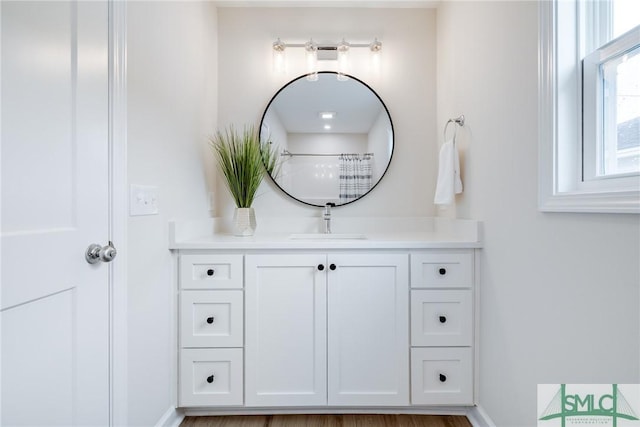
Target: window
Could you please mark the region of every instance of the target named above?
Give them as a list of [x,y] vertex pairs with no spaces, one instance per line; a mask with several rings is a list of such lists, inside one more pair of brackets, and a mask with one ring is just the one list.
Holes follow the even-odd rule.
[[640,213],[640,0],[555,0],[540,2],[540,109],[540,209],[544,211]]

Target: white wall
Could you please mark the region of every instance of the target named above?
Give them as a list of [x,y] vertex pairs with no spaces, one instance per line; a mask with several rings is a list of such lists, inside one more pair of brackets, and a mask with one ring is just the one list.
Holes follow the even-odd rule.
[[[367,55],[353,54],[366,61],[352,62],[351,73],[369,84],[387,105],[395,128],[395,150],[393,160],[385,179],[368,195],[359,202],[337,209],[335,216],[406,216],[431,215],[435,213],[432,203],[436,172],[433,166],[436,153],[434,138],[436,134],[435,97],[435,9],[271,8],[219,8],[218,13],[219,60],[218,124],[222,126],[232,124],[258,123],[265,108],[276,91],[286,83],[304,73],[303,49],[290,49],[287,54],[290,66],[286,75],[274,75],[271,64],[271,46],[278,36],[288,42],[305,42],[311,37],[318,42],[337,42],[343,37],[352,42],[370,42],[377,36],[383,42],[382,71],[380,77],[370,71]],[[320,216],[320,209],[307,207],[287,197],[267,180],[259,192],[254,204],[259,223],[260,216],[291,215]],[[221,184],[216,193],[217,215],[232,216],[233,201]],[[422,191],[415,192],[416,182],[421,186]]]
[[463,154],[463,176],[465,192],[458,198],[457,213],[459,217],[484,220],[485,244],[481,261],[480,403],[498,426],[536,426],[536,384],[542,383],[640,383],[640,348],[639,289],[640,229],[638,215],[570,214],[541,213],[537,209],[537,2],[470,2],[446,1],[438,8],[438,123],[442,126],[448,118],[464,113],[468,121],[459,139]]
[[215,130],[216,72],[216,11],[210,2],[137,2],[128,3],[128,175],[130,183],[159,186],[159,215],[129,217],[128,229],[128,426],[154,426],[174,404],[176,358],[174,300],[176,284],[168,244],[168,220],[208,217],[207,184],[214,181],[207,138]]

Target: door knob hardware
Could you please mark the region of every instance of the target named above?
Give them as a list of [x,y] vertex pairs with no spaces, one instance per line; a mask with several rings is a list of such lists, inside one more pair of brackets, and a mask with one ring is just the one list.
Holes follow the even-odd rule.
[[447,378],[446,375],[442,374],[439,374],[439,378],[440,382],[446,382]]
[[116,257],[117,253],[116,249],[111,241],[105,246],[102,246],[98,244],[90,244],[85,253],[85,257],[86,261],[90,264],[94,264],[99,262],[103,262],[107,263],[112,261]]
[[211,277],[212,276],[215,274],[215,270],[213,269],[208,269],[206,273],[207,273],[207,275]]
[[442,315],[440,315],[439,318],[440,323],[446,323],[447,319],[446,316]]
[[210,318],[209,316],[206,320],[207,323],[209,324],[213,324],[215,319],[214,318],[212,315]]
[[211,376],[207,377],[207,381],[209,384],[213,383],[215,378],[214,379],[214,375],[209,375]]

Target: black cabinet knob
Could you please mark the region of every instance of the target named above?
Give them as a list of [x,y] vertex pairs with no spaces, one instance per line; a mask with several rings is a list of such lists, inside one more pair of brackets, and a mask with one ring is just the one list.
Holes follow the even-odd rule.
[[447,272],[446,268],[442,267],[438,269],[438,271],[440,275],[445,275]]
[[214,375],[209,375],[211,376],[207,377],[207,381],[209,384],[213,383],[214,379]]
[[207,323],[209,324],[213,324],[214,320],[214,317],[208,317],[206,320]]
[[440,317],[439,315],[439,319],[440,323],[444,323],[448,320],[447,319],[446,317],[441,315]]
[[209,276],[213,276],[215,272],[213,269],[208,269],[207,271],[207,275]]
[[444,383],[447,379],[446,375],[442,374],[439,374],[439,380]]
[[337,269],[335,268],[337,268],[335,264],[330,264],[329,268],[333,271]]
[[323,271],[325,267],[324,266],[323,264],[319,264],[318,267],[317,267],[319,271]]

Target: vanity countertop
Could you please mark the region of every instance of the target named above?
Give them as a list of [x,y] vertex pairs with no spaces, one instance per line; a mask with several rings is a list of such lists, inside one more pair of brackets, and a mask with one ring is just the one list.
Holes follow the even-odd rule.
[[344,218],[334,223],[334,234],[362,234],[367,238],[326,239],[322,236],[312,237],[304,236],[305,233],[319,234],[321,219],[315,218],[289,219],[261,219],[255,234],[249,237],[236,237],[227,231],[228,221],[214,218],[208,220],[171,222],[169,232],[169,248],[173,250],[210,250],[315,249],[421,249],[444,248],[481,248],[480,222],[472,220],[456,220],[441,218]]

